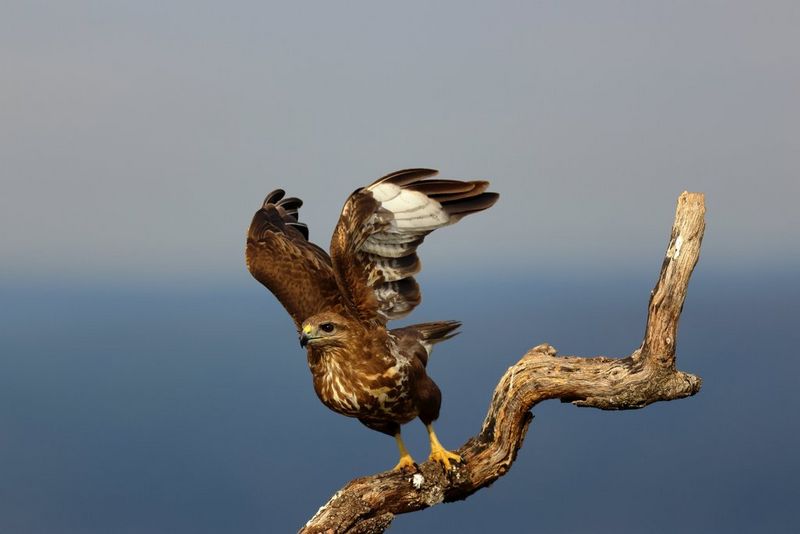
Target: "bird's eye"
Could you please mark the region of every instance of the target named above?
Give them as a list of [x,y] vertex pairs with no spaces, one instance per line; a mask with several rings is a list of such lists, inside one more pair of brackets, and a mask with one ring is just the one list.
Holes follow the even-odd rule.
[[334,325],[331,323],[324,323],[320,325],[320,329],[325,332],[327,333],[331,333],[334,329]]

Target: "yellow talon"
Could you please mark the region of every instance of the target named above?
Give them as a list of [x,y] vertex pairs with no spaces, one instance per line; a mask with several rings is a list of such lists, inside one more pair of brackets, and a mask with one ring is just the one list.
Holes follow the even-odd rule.
[[458,454],[448,451],[442,447],[438,449],[432,449],[429,460],[433,461],[437,461],[443,464],[446,470],[452,469],[451,468],[450,460],[457,463],[461,463],[462,459]]
[[431,448],[431,452],[429,458],[430,461],[436,461],[442,463],[446,470],[451,469],[451,461],[458,463],[462,462],[461,456],[445,449],[438,440],[432,427],[432,425],[427,425],[426,427],[428,431]]
[[406,448],[403,442],[400,434],[399,433],[394,436],[395,437],[400,454],[400,459],[397,465],[392,469],[395,471],[400,471],[408,469],[416,470],[416,464],[415,462]]
[[399,461],[393,469],[395,471],[400,471],[410,469],[416,469],[416,464],[412,457],[408,454],[401,456]]

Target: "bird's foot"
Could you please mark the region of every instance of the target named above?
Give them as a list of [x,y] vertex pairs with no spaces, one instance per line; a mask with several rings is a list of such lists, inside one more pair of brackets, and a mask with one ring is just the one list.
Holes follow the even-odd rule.
[[393,471],[417,471],[417,465],[409,453],[401,456],[399,461],[397,465],[393,469]]
[[451,466],[450,462],[460,463],[463,461],[460,455],[449,451],[440,446],[432,446],[431,453],[429,457],[429,461],[436,461],[442,464],[446,470],[450,470]]

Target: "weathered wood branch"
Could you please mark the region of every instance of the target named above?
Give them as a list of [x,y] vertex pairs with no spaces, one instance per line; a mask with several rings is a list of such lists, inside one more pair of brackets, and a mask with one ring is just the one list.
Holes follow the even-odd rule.
[[641,408],[654,402],[672,400],[694,395],[701,387],[701,378],[676,370],[675,351],[677,328],[691,274],[698,259],[704,230],[704,194],[683,192],[679,197],[674,224],[659,278],[650,296],[646,330],[641,346],[625,359],[605,358],[558,357],[553,347],[543,344],[533,348],[505,373],[496,388],[481,431],[457,450],[465,461],[447,473],[440,465],[430,461],[420,465],[417,474],[385,472],[351,481],[333,496],[302,529],[301,533],[327,533],[370,534],[384,532],[395,515],[419,510],[439,503],[460,500],[489,485],[509,470],[522,444],[531,419],[530,409],[542,400],[555,399],[581,406],[612,410]]

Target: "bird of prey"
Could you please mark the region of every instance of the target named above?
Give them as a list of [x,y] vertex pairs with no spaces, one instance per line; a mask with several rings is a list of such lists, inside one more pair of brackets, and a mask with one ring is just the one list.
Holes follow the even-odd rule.
[[417,417],[426,425],[430,442],[430,458],[450,470],[451,462],[461,462],[460,456],[443,448],[431,424],[439,417],[441,391],[425,371],[432,346],[455,336],[459,321],[430,322],[389,330],[386,322],[406,316],[421,302],[420,289],[413,276],[422,268],[416,251],[428,233],[454,223],[467,215],[487,209],[497,201],[498,193],[486,192],[489,182],[430,179],[438,173],[427,168],[396,171],[351,194],[345,203],[330,243],[330,255],[308,240],[308,227],[297,219],[302,200],[284,197],[283,189],[270,193],[252,219],[247,238],[246,259],[249,272],[275,295],[293,319],[299,333],[301,346],[305,348],[316,394],[327,407],[343,415],[356,418],[367,427],[394,437],[401,455],[395,470],[414,469],[415,463],[401,439],[401,426]]

